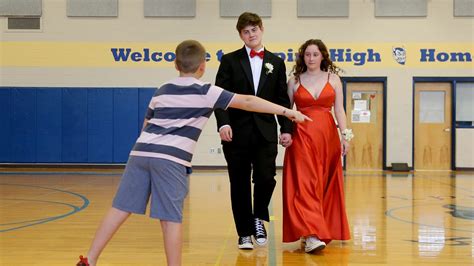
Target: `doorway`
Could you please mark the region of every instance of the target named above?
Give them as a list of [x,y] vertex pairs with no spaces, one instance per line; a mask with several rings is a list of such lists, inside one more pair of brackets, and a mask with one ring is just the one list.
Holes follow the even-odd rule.
[[414,166],[415,170],[451,170],[452,160],[452,135],[452,82],[419,82],[415,83],[414,100]]
[[347,121],[347,127],[353,130],[355,137],[351,142],[350,150],[345,158],[344,167],[345,170],[382,170],[386,168],[385,165],[386,158],[385,153],[386,103],[386,78],[365,77],[356,77],[352,78],[344,78],[343,82],[344,84],[345,102]]

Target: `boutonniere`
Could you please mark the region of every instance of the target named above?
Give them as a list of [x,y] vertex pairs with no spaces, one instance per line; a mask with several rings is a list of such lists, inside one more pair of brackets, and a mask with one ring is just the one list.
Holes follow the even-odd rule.
[[272,73],[274,68],[272,64],[270,63],[265,63],[266,75],[267,73],[267,75]]

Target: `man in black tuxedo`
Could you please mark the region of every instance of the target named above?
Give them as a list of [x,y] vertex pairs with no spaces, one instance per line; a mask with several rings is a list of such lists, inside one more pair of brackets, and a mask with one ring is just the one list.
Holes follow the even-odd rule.
[[[232,208],[236,228],[239,236],[238,245],[240,249],[253,249],[252,235],[254,236],[256,244],[262,246],[267,243],[267,235],[263,221],[269,221],[268,207],[275,185],[277,146],[278,139],[277,126],[274,115],[256,113],[230,108],[226,110],[215,110],[219,134],[221,138],[225,157],[227,162],[230,181]],[[220,65],[216,78],[216,85],[232,92],[257,96],[285,107],[290,107],[290,101],[287,93],[286,74],[286,68],[283,60],[265,49],[262,44],[263,26],[261,18],[257,14],[246,12],[240,15],[236,26],[240,37],[245,44],[243,48],[222,56]],[[291,145],[292,122],[283,116],[278,116],[278,122],[280,126],[280,143],[285,147]],[[254,184],[253,205],[252,210],[251,179]]]

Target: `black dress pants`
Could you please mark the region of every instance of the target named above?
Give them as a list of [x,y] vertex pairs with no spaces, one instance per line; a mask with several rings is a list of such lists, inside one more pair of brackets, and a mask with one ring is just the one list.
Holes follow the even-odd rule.
[[[276,173],[276,169],[275,162],[277,154],[277,143],[268,142],[257,130],[254,130],[252,135],[248,136],[245,141],[231,142],[223,144],[223,149],[228,168],[228,172],[230,180],[231,202],[235,225],[239,236],[247,236],[254,235],[254,218],[259,218],[269,222],[269,213],[268,208],[276,183],[275,177]],[[252,183],[254,184],[253,191],[253,209],[252,206],[252,199],[251,190]]]

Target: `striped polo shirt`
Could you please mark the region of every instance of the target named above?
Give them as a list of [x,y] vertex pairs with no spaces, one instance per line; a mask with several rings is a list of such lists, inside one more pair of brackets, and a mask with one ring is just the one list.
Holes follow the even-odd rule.
[[192,77],[178,77],[164,84],[157,89],[150,102],[147,112],[146,117],[149,121],[139,137],[130,154],[132,156],[150,157],[167,159],[181,164],[190,167],[193,154],[199,137],[213,110],[219,108],[226,110],[235,94],[221,88],[201,81]]

